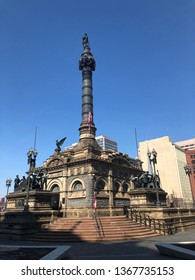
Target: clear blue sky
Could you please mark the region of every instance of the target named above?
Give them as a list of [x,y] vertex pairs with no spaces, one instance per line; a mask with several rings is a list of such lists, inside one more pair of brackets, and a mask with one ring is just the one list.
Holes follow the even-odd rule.
[[54,153],[55,143],[66,135],[67,139],[63,147],[71,145],[79,140],[79,128],[81,121],[81,73],[78,69],[78,63],[82,50],[82,37],[84,33],[88,33],[89,41],[97,66],[93,76],[94,112],[94,121],[97,128],[97,135],[104,135],[118,142],[119,151],[126,153],[131,157],[136,157],[135,127],[139,142],[168,135],[173,142],[189,139],[195,137],[195,119],[194,115],[195,95],[195,0],[100,0],[96,1],[88,0],[0,0],[0,112],[0,150],[0,197],[6,195],[5,181],[9,176],[14,180],[17,173],[21,178],[28,169],[26,152],[34,145],[35,128],[37,125],[37,138],[36,147],[38,152],[37,166],[41,166],[46,159]]

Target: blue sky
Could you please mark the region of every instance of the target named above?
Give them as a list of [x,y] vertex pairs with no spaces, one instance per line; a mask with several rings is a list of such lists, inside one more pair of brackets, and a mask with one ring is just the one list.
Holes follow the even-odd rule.
[[79,128],[81,121],[81,73],[78,69],[78,63],[82,50],[82,35],[87,32],[92,52],[96,61],[96,70],[93,74],[94,120],[97,130],[96,135],[104,135],[118,142],[119,151],[126,153],[131,157],[136,157],[135,128],[139,142],[168,135],[173,142],[194,138],[195,134],[194,108],[195,104],[195,16],[195,0],[100,0],[96,1],[88,0],[0,0],[0,35],[1,39],[0,50],[0,129],[1,133],[0,142],[0,197],[6,194],[5,182],[8,177],[15,178],[17,173],[21,178],[28,169],[26,152],[34,145],[34,134],[37,125],[37,136],[36,147],[38,152],[37,166],[41,166],[46,159],[55,152],[55,142],[66,136],[66,141],[63,147],[71,145],[79,140]]

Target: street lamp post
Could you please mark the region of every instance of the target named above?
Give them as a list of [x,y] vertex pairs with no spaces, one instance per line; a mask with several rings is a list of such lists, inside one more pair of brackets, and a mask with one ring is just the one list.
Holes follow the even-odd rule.
[[39,153],[35,150],[29,149],[29,151],[27,153],[28,159],[28,163],[30,166],[29,170],[30,172],[34,170],[36,163],[36,158],[38,154]]
[[9,177],[6,181],[7,193],[6,198],[5,211],[7,208],[7,197],[9,193],[9,188],[11,187],[12,179],[10,178]]
[[29,151],[27,153],[29,167],[29,172],[27,182],[28,182],[27,185],[27,193],[24,205],[24,209],[26,212],[29,208],[29,202],[28,204],[29,198],[30,183],[30,179],[31,180],[33,175],[33,171],[36,165],[36,159],[38,152],[35,150],[29,149]]
[[184,167],[186,175],[190,176],[189,177],[189,179],[191,174],[192,174],[191,166],[189,165],[188,165],[184,166]]
[[189,178],[190,185],[192,193],[193,205],[194,203],[194,199],[192,187],[191,181],[190,177],[192,173],[192,169],[190,165],[185,165],[184,168],[186,174]]
[[155,165],[157,164],[157,153],[154,148],[152,151],[152,154],[149,150],[147,154],[149,159],[150,163],[153,163],[154,179],[154,183],[156,191],[156,199],[157,197],[156,206],[158,208],[160,208],[160,206],[159,194],[156,178],[156,169]]

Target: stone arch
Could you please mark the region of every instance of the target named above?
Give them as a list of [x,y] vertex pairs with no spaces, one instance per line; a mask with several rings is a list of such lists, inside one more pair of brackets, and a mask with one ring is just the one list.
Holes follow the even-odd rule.
[[75,181],[72,187],[74,191],[79,191],[83,189],[83,185],[81,181],[77,180],[78,181]]
[[53,167],[64,164],[64,162],[61,158],[57,157],[58,158],[52,158],[52,159],[48,161],[47,166],[48,167]]
[[54,210],[59,210],[60,208],[60,188],[58,184],[54,184],[50,187],[52,188],[50,189],[52,193],[51,198],[51,208]]
[[122,184],[122,193],[124,194],[128,192],[129,188],[129,185],[125,180]]
[[48,184],[48,188],[47,189],[51,191],[52,191],[55,185],[59,187],[59,193],[62,189],[62,182],[58,179],[54,180],[51,180]]
[[113,194],[115,195],[120,191],[120,187],[121,185],[119,181],[115,180],[114,179],[113,188]]
[[75,191],[84,190],[85,188],[85,183],[82,179],[78,177],[79,178],[76,178],[71,182],[70,187],[70,191]]
[[59,192],[60,192],[60,188],[59,185],[55,184],[53,186],[52,184],[51,191],[52,192],[56,192],[54,193]]
[[100,178],[96,181],[95,188],[98,194],[100,191],[102,191],[106,190],[107,184],[107,182],[102,178]]

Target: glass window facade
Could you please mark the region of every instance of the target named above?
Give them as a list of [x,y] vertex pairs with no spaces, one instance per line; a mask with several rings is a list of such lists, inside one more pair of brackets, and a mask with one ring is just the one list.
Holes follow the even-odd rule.
[[100,147],[104,150],[109,150],[118,151],[117,142],[113,140],[108,138],[109,137],[102,136],[98,136],[97,138],[96,136],[96,140]]

